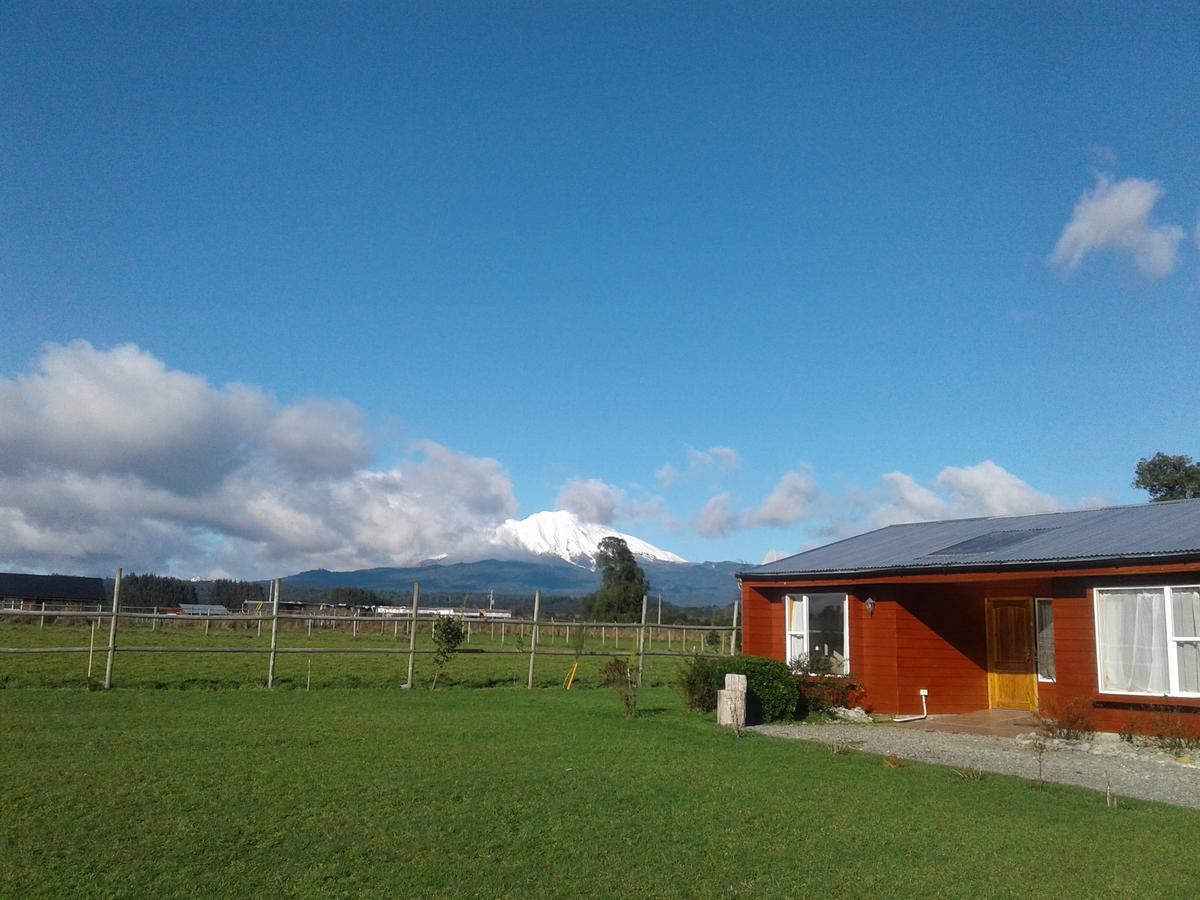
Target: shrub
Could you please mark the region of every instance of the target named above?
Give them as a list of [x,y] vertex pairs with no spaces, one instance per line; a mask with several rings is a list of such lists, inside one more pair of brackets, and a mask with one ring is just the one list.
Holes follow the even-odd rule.
[[787,666],[782,662],[768,658],[752,656],[734,656],[710,660],[712,664],[710,679],[712,694],[712,708],[715,708],[716,691],[724,688],[724,676],[729,673],[744,674],[747,678],[747,700],[746,719],[748,723],[760,721],[769,722],[792,717],[796,710],[798,695],[796,682]]
[[436,648],[434,656],[436,669],[430,690],[436,689],[437,682],[449,661],[466,638],[466,631],[461,620],[447,616],[440,616],[434,624],[432,638]]
[[1047,737],[1071,741],[1089,740],[1096,734],[1093,722],[1093,707],[1091,701],[1085,698],[1077,697],[1068,701],[1057,710],[1055,704],[1050,704],[1046,715],[1039,717],[1041,730]]
[[1182,718],[1179,714],[1171,712],[1157,712],[1148,719],[1149,742],[1158,749],[1172,754],[1200,748],[1200,738],[1189,734]]
[[636,717],[638,693],[637,677],[634,671],[629,658],[620,658],[614,657],[602,667],[599,674],[602,681],[613,689],[621,699],[626,717],[631,718]]
[[795,716],[802,719],[813,713],[827,713],[832,707],[854,708],[862,705],[865,698],[861,685],[852,677],[834,673],[833,661],[826,655],[811,654],[798,657],[789,667],[797,680],[799,697]]
[[716,661],[695,654],[684,662],[675,680],[675,685],[681,693],[688,709],[699,711],[710,711],[715,709],[717,697],[716,676]]
[[863,706],[865,695],[860,684],[850,676],[799,676],[797,680],[799,698],[796,710],[796,718],[805,718],[812,713],[826,713],[833,707],[853,708]]

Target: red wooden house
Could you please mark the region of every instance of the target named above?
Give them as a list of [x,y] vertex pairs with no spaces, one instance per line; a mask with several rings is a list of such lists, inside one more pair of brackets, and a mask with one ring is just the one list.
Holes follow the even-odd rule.
[[827,658],[836,671],[853,675],[865,690],[868,705],[878,712],[919,714],[924,690],[931,715],[993,708],[1060,710],[1078,698],[1092,708],[1095,726],[1102,730],[1151,731],[1166,712],[1191,733],[1200,734],[1200,499],[1014,517],[994,517],[894,525],[741,572],[745,652],[789,661],[806,654]]

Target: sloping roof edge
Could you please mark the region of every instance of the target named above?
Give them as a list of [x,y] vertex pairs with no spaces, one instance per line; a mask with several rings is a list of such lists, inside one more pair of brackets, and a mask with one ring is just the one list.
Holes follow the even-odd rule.
[[999,572],[1087,569],[1099,566],[1125,566],[1139,563],[1163,565],[1194,562],[1200,567],[1200,551],[1175,554],[1143,554],[1120,556],[1074,557],[1067,559],[1048,559],[898,566],[869,567],[838,569],[781,571],[757,573],[752,569],[734,574],[739,581],[763,583],[804,579],[820,580],[843,579],[860,579],[917,575],[939,575],[961,573],[985,574]]

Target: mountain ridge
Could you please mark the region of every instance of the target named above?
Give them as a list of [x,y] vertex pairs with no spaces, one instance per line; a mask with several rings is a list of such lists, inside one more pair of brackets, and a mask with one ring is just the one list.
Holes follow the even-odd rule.
[[[439,563],[406,567],[380,567],[340,572],[323,569],[309,570],[285,577],[281,582],[302,587],[356,587],[379,591],[411,591],[414,582],[419,582],[423,590],[443,592],[481,594],[493,591],[499,594],[530,594],[539,589],[543,596],[581,596],[594,592],[600,585],[600,572],[569,563],[555,556],[540,560],[512,560],[494,559],[443,564]],[[729,561],[694,563],[639,561],[649,580],[652,594],[681,606],[729,605],[739,595],[734,573],[745,568],[745,563]]]

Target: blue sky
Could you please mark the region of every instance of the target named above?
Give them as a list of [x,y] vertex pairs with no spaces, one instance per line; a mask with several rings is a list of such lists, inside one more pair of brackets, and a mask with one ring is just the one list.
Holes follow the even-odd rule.
[[[0,170],[0,423],[27,436],[0,446],[0,563],[81,570],[122,556],[100,526],[114,509],[139,563],[180,572],[258,574],[275,564],[403,562],[407,546],[430,552],[513,516],[567,504],[692,559],[759,559],[891,520],[1143,500],[1129,485],[1135,460],[1159,450],[1200,455],[1196,350],[1200,343],[1200,103],[1200,7],[1193,5],[760,4],[127,4],[104,6],[13,3],[0,12]],[[189,380],[174,403],[198,436],[131,421],[136,447],[61,399],[125,398],[124,415],[143,418],[173,373]],[[346,547],[414,510],[402,489],[364,521],[344,523],[346,496],[365,497],[383,472],[422,487],[420,520],[358,556]],[[254,495],[306,537],[247,527],[234,498]],[[31,495],[39,481],[79,484],[47,511]],[[42,424],[52,394],[77,431]],[[436,523],[438,490],[455,498],[452,522]],[[321,502],[297,507],[309,478],[321,479]],[[252,416],[227,385],[258,388]],[[234,418],[227,447],[204,438]]]

